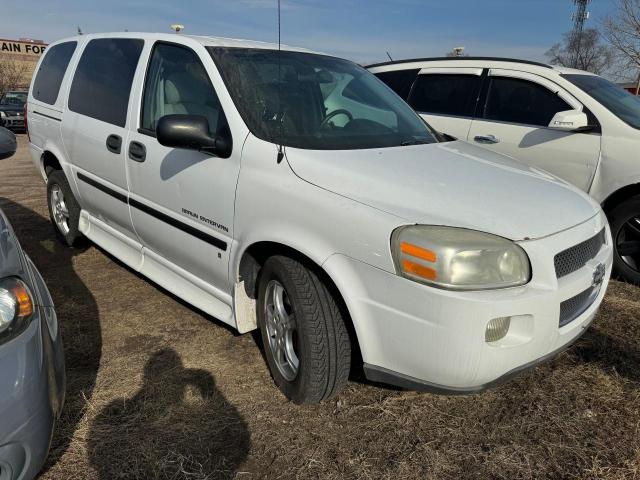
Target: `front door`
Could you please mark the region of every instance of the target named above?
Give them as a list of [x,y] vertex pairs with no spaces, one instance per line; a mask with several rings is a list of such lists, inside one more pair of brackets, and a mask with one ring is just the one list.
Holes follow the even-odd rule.
[[598,163],[601,146],[601,134],[597,131],[582,133],[567,132],[549,128],[549,124],[556,113],[569,110],[582,110],[583,106],[574,98],[551,81],[532,74],[510,70],[492,69],[489,73],[489,84],[486,99],[478,117],[473,121],[469,132],[468,141],[494,151],[512,156],[525,163],[545,170],[573,184],[583,190],[588,191]]
[[157,254],[163,259],[227,293],[231,291],[228,275],[228,266],[233,228],[235,190],[239,173],[242,139],[233,138],[233,151],[230,158],[222,158],[191,150],[169,148],[161,145],[155,138],[155,129],[159,119],[168,114],[187,114],[204,116],[208,121],[211,134],[230,134],[225,114],[204,64],[196,52],[182,45],[158,42],[152,47],[145,80],[138,128],[132,128],[127,146],[127,166],[129,174],[131,215],[135,229],[145,248]]

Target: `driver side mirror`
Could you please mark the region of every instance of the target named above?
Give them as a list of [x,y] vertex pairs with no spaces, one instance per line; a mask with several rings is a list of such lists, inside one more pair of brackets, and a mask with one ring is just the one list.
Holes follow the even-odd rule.
[[158,141],[161,145],[174,148],[194,150],[215,155],[223,158],[227,158],[231,155],[232,147],[231,137],[227,137],[212,135],[209,132],[209,124],[207,118],[203,116],[196,115],[173,114],[164,116],[159,120],[156,129],[156,136]]
[[583,112],[579,110],[570,110],[556,113],[549,124],[549,128],[568,132],[588,130],[591,126],[589,124],[587,115]]
[[0,160],[4,159],[9,158],[15,154],[17,147],[17,143],[15,135],[7,129],[0,127]]

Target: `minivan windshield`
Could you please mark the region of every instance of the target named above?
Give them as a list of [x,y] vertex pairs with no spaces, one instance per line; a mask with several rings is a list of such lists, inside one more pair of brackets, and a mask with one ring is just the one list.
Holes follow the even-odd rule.
[[253,134],[267,141],[297,148],[329,150],[377,148],[437,142],[435,136],[417,114],[387,86],[366,70],[351,62],[333,57],[309,53],[246,48],[208,47],[241,116]]
[[640,129],[640,98],[631,94],[620,87],[598,76],[579,74],[565,74],[561,76],[566,79],[584,91],[604,106],[615,115],[628,124],[636,129]]
[[0,104],[8,104],[12,105],[21,106],[25,104],[27,100],[27,92],[6,92],[0,99]]

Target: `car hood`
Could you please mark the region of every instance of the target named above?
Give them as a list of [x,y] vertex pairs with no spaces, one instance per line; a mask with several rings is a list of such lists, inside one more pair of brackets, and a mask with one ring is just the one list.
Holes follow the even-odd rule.
[[23,106],[12,104],[4,104],[0,103],[0,111],[9,112],[22,112],[24,108]]
[[460,141],[445,143],[365,150],[324,151],[287,148],[286,157],[292,169],[300,178],[317,186],[402,218],[411,223],[453,226],[483,231],[514,240],[533,239],[543,237],[582,223],[597,214],[599,207],[584,193],[546,172],[532,168],[513,159]]

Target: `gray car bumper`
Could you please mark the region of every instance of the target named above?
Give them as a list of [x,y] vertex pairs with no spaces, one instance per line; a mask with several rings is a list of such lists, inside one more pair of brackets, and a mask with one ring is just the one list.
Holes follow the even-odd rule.
[[28,328],[16,338],[0,346],[0,480],[33,479],[42,467],[47,456],[55,421],[59,415],[64,397],[64,363],[62,359],[62,343],[56,327],[54,339],[50,333],[50,325],[58,325],[53,307],[39,307]]

